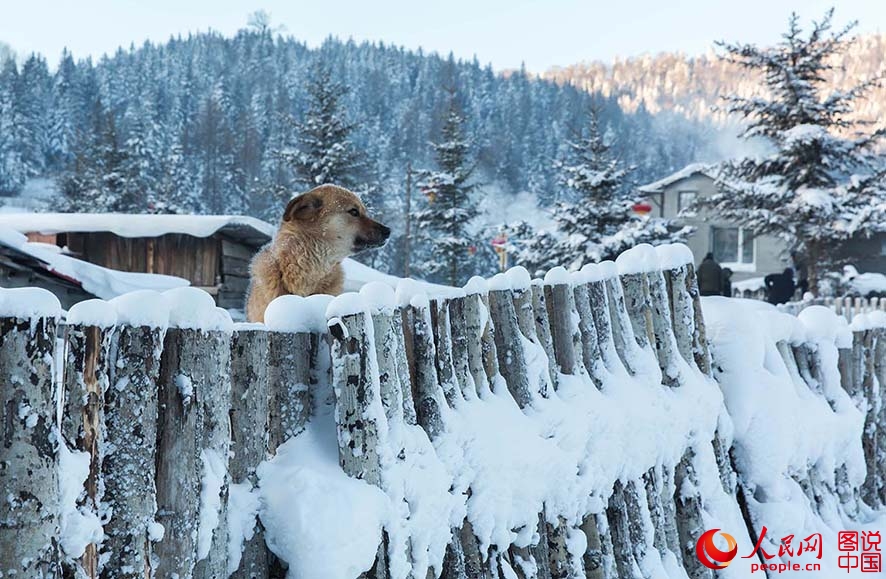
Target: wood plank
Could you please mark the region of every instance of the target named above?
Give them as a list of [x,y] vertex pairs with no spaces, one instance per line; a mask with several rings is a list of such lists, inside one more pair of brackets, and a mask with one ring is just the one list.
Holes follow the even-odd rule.
[[222,255],[233,257],[244,260],[250,261],[257,251],[257,250],[227,239],[221,238],[221,249]]
[[223,281],[221,285],[225,290],[242,293],[245,295],[249,285],[249,279],[242,277],[228,275],[224,277]]
[[221,273],[223,276],[228,275],[232,275],[244,277],[249,277],[250,273],[249,272],[250,262],[239,258],[227,255],[222,255],[221,260]]

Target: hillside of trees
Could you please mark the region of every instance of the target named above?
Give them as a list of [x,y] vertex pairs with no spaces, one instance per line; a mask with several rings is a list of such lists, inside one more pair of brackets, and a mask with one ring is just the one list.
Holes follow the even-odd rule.
[[[644,109],[652,113],[666,111],[683,115],[692,119],[722,121],[726,119],[727,113],[722,107],[721,96],[727,94],[744,98],[761,95],[765,88],[760,75],[745,71],[735,64],[719,58],[713,46],[709,53],[694,57],[678,53],[663,53],[615,60],[611,63],[589,62],[554,68],[544,73],[542,77],[615,99],[623,110],[630,112]],[[886,35],[860,35],[849,42],[845,48],[833,56],[833,68],[825,73],[828,87],[837,90],[845,90],[875,77],[886,67]],[[886,119],[886,84],[871,91],[864,102],[859,102],[853,111],[857,118]]]
[[[364,154],[365,180],[392,196],[402,190],[407,164],[417,168],[428,165],[449,103],[449,91],[455,91],[476,151],[477,175],[505,194],[528,190],[547,200],[557,195],[553,166],[595,95],[518,73],[502,75],[476,61],[466,62],[382,44],[360,44],[331,39],[314,50],[294,39],[275,36],[268,27],[252,27],[228,39],[212,32],[174,39],[160,45],[147,43],[92,62],[66,54],[53,66],[40,54],[3,64],[0,81],[0,194],[15,194],[29,177],[71,175],[102,156],[109,157],[104,175],[146,193],[144,206],[132,210],[181,210],[205,212],[244,212],[266,217],[275,216],[276,204],[268,204],[268,192],[295,184],[294,177],[278,153],[292,144],[294,125],[308,110],[306,87],[312,70],[319,64],[329,70],[336,82],[347,89],[340,102],[353,128],[354,146]],[[603,101],[601,118],[625,161],[637,166],[637,181],[652,180],[701,156],[711,156],[708,147],[712,137],[705,127],[673,115],[625,114],[613,99]]]

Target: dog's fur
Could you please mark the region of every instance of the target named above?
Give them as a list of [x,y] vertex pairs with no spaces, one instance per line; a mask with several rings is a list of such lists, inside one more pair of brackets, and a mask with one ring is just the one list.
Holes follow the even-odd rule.
[[344,276],[341,264],[343,259],[357,252],[383,245],[390,234],[390,229],[368,217],[365,206],[355,194],[348,190],[334,185],[323,185],[290,200],[284,212],[276,237],[254,257],[250,267],[251,278],[246,305],[247,319],[251,322],[263,322],[265,309],[272,300],[286,294],[305,296],[317,294],[337,295],[342,291]]

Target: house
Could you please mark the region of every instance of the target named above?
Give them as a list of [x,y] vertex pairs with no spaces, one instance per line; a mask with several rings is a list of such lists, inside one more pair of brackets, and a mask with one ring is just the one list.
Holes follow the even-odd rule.
[[771,235],[755,236],[750,232],[707,211],[701,211],[692,216],[679,214],[696,199],[711,196],[716,192],[714,166],[702,164],[692,164],[677,172],[658,181],[638,188],[658,216],[676,220],[680,223],[694,227],[695,231],[687,241],[698,262],[710,251],[721,265],[732,269],[734,282],[762,277],[770,273],[779,272],[792,265],[783,242]]
[[0,213],[0,287],[17,287],[33,285],[45,287],[56,294],[65,308],[81,300],[96,297],[108,299],[135,289],[166,289],[183,285],[197,286],[213,295],[220,307],[238,310],[243,308],[249,280],[249,263],[256,252],[274,236],[275,228],[267,222],[244,216],[142,215],[117,214]]

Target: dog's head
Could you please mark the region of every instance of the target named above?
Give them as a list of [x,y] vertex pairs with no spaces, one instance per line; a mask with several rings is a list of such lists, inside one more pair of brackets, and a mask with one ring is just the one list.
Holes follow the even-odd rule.
[[335,259],[340,259],[367,249],[377,248],[385,244],[391,233],[389,228],[369,217],[362,201],[352,191],[333,185],[322,185],[292,199],[284,211],[281,230],[308,234],[314,239],[323,243]]

